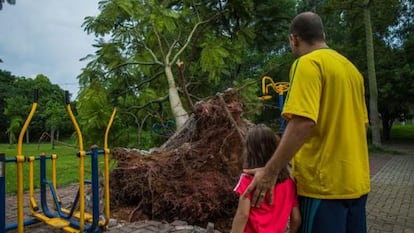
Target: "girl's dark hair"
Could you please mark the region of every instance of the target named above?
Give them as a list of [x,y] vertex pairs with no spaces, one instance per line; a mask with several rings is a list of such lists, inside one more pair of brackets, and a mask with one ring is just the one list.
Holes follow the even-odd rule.
[[[275,151],[280,141],[279,136],[268,127],[263,124],[259,124],[249,129],[247,133],[245,142],[244,159],[244,168],[251,169],[253,168],[264,167],[270,159]],[[289,177],[289,172],[287,167],[283,168],[278,177],[277,183],[281,182],[285,180]]]

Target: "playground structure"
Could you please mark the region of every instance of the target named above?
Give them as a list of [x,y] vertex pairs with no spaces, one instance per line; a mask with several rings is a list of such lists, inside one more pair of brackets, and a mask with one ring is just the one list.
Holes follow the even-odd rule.
[[[93,146],[90,151],[85,151],[81,132],[70,106],[69,92],[65,91],[65,102],[67,111],[78,136],[79,146],[79,150],[77,154],[79,161],[79,188],[75,198],[70,209],[66,209],[61,206],[61,202],[56,190],[57,185],[56,176],[56,166],[57,154],[48,155],[42,154],[39,156],[30,156],[27,158],[22,154],[23,144],[23,137],[37,108],[38,103],[38,91],[35,89],[34,98],[31,110],[19,134],[17,149],[17,153],[15,158],[5,158],[5,154],[0,154],[0,233],[15,229],[20,233],[24,233],[24,226],[42,222],[54,228],[62,230],[66,232],[100,232],[109,225],[110,213],[109,180],[109,156],[108,139],[109,131],[115,117],[117,109],[116,102],[106,129],[104,139],[104,146],[103,150],[99,150],[97,146]],[[15,162],[17,170],[17,223],[6,223],[5,208],[6,210],[5,195],[5,165],[10,162]],[[99,177],[98,158],[99,154],[104,156],[104,220],[99,220]],[[29,170],[29,207],[32,218],[24,219],[23,165],[27,161]],[[40,209],[34,196],[34,161],[40,161]],[[90,184],[92,192],[92,213],[85,212],[85,184]],[[85,180],[85,156],[91,156],[91,180]],[[51,181],[46,178],[46,160],[51,160]],[[54,205],[52,210],[48,208],[47,193],[47,188],[49,188]]]
[[[272,99],[273,96],[269,94],[269,87],[271,87],[279,96],[279,103],[280,115],[281,113],[283,108],[284,102],[284,93],[288,91],[289,87],[289,82],[274,82],[272,78],[268,76],[264,76],[263,78],[262,76],[262,96],[258,97],[258,99],[263,100],[268,100]],[[279,132],[280,136],[284,131],[285,127],[285,121],[283,117],[280,117],[280,125]],[[266,81],[270,81],[267,84]]]

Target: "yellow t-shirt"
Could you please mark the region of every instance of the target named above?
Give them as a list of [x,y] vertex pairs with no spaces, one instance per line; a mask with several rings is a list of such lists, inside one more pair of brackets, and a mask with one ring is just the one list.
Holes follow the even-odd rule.
[[358,198],[370,191],[370,179],[368,153],[366,134],[366,125],[368,121],[364,90],[364,83],[362,75],[350,61],[332,49],[319,49],[300,57],[293,63],[290,73],[290,88],[287,94],[282,114],[288,121],[294,115],[306,117],[314,121],[316,125],[311,136],[293,158],[293,174],[297,181],[298,195],[321,199],[347,199]]

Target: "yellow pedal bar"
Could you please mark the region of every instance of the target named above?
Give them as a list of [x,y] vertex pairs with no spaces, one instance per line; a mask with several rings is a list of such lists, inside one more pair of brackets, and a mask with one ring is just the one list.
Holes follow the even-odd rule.
[[78,229],[71,227],[70,226],[70,222],[64,219],[60,218],[50,218],[42,214],[38,213],[32,213],[33,217],[34,217],[39,220],[52,227],[55,228],[61,229],[66,232],[73,233],[80,233],[83,232]]

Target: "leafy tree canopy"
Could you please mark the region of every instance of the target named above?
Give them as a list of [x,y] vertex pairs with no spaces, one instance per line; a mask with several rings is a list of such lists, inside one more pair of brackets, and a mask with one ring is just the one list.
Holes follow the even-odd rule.
[[[86,17],[84,25],[85,31],[97,35],[96,53],[84,58],[90,61],[79,79],[84,89],[90,88],[97,80],[109,95],[119,95],[126,99],[130,96],[152,104],[135,106],[142,113],[134,112],[134,118],[144,119],[155,108],[161,103],[166,114],[171,116],[175,105],[171,104],[171,88],[178,87],[179,97],[186,111],[191,110],[189,99],[197,101],[237,84],[244,85],[246,79],[257,79],[256,91],[260,89],[260,77],[275,70],[270,64],[273,55],[287,50],[287,29],[294,12],[295,1],[287,0],[280,1],[270,0],[257,2],[252,0],[236,1],[140,1],[121,0],[117,1],[100,1],[100,14],[95,17]],[[182,73],[178,73],[177,62],[182,62]],[[167,108],[165,96],[170,96],[169,100],[171,107]],[[189,98],[184,98],[184,89],[188,90]],[[128,110],[133,106],[125,106]],[[144,111],[140,106],[146,106]]]

